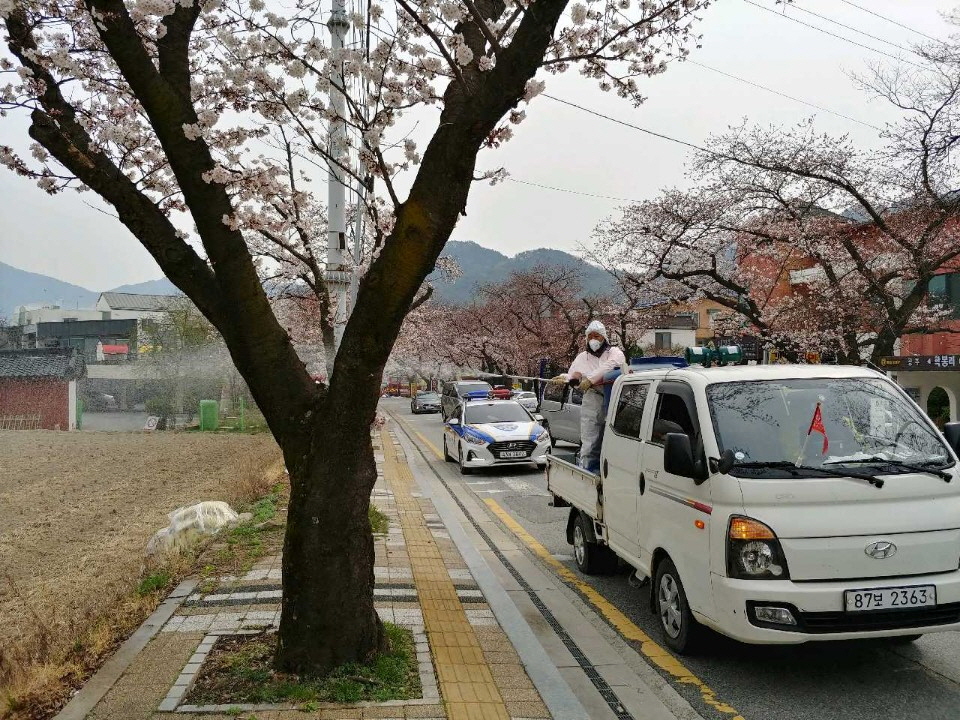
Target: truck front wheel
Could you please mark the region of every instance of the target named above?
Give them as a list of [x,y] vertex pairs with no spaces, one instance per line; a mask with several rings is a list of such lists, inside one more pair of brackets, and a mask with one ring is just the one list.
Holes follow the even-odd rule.
[[583,514],[579,513],[574,523],[572,537],[575,561],[578,568],[583,574],[592,575],[606,573],[616,567],[616,556],[609,549],[589,540],[592,536],[587,525],[588,521]]
[[654,596],[654,609],[659,618],[665,644],[671,649],[680,654],[691,653],[696,647],[702,628],[692,615],[680,577],[672,560],[667,557],[658,565],[653,588]]

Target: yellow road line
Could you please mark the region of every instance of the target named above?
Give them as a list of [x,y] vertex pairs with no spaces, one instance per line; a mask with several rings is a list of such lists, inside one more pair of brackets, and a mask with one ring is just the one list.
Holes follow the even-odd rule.
[[394,419],[409,432],[411,432],[435,454],[437,458],[442,460],[444,459],[442,451],[427,438],[424,434],[419,431],[414,429],[408,422],[402,420],[395,415],[393,415]]
[[745,720],[736,709],[718,699],[715,693],[668,651],[656,643],[641,629],[590,585],[584,582],[556,558],[493,499],[484,499],[493,513],[535,554],[546,563],[566,582],[577,589],[608,621],[626,639],[638,642],[642,653],[679,683],[694,686],[699,690],[703,702],[721,713],[733,716],[730,720]]
[[[626,639],[639,642],[642,653],[679,683],[697,687],[704,703],[721,713],[732,716],[731,720],[745,720],[734,708],[719,700],[713,691],[698,678],[667,650],[654,641],[626,616],[591,586],[584,582],[557,559],[494,500],[489,498],[484,501],[500,520],[539,557],[554,569],[563,580],[577,589],[608,621]],[[425,436],[405,422],[394,416],[399,423],[412,431],[439,459],[443,459],[442,452]]]
[[440,459],[443,460],[443,455],[441,450],[440,450],[429,440],[421,433],[418,431],[414,431],[415,435]]

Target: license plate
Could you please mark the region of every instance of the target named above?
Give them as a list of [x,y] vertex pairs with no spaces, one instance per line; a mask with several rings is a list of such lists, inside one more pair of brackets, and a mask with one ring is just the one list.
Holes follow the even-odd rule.
[[845,611],[850,612],[858,612],[874,610],[896,610],[936,606],[936,587],[932,585],[893,587],[845,591]]
[[524,451],[503,451],[499,453],[500,457],[505,459],[514,458],[523,458],[527,456],[527,453]]

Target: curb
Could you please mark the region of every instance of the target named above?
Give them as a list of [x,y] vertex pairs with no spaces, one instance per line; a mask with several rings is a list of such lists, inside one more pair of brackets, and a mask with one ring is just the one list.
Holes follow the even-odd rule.
[[181,582],[158,607],[120,647],[112,656],[84,685],[63,709],[55,716],[53,720],[83,720],[112,688],[142,650],[180,606],[197,585],[197,580],[189,578]]
[[435,487],[417,466],[416,453],[411,451],[413,444],[402,425],[401,431],[397,436],[404,448],[410,470],[427,497],[431,499],[442,521],[504,631],[515,648],[525,668],[546,706],[555,720],[581,720],[590,716],[549,657],[515,604],[501,585],[461,525],[457,509],[444,490]]

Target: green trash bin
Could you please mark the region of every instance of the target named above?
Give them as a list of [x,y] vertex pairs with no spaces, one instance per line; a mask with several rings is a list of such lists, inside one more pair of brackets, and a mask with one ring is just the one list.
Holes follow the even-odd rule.
[[199,404],[200,406],[199,414],[200,418],[200,431],[208,431],[217,430],[219,426],[219,403],[214,400],[201,400]]

